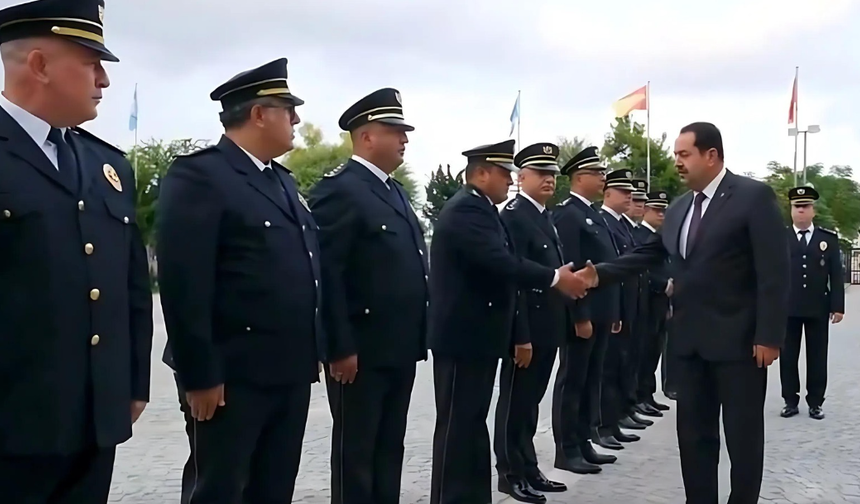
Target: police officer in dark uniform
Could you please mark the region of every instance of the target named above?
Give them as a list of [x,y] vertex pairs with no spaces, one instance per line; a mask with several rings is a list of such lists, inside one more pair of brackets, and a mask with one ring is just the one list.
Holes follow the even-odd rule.
[[466,185],[444,205],[435,227],[431,247],[430,291],[432,296],[429,341],[433,356],[437,417],[434,435],[431,490],[431,503],[491,503],[490,445],[486,422],[492,396],[499,359],[511,357],[514,344],[525,343],[525,304],[517,289],[549,289],[554,287],[573,297],[581,297],[583,286],[568,265],[556,269],[516,256],[513,243],[495,205],[504,202],[512,182],[514,140],[482,146],[463,152],[468,161],[465,171]]
[[[212,92],[210,98],[223,106],[220,116],[225,132],[218,144],[176,159],[162,182],[157,225],[160,288],[168,339],[164,361],[174,368],[191,451],[183,473],[182,504],[291,503],[300,458],[312,383],[319,380],[317,339],[320,335],[320,269],[316,224],[289,171],[273,160],[292,149],[293,130],[300,121],[295,108],[304,102],[290,92],[287,82],[287,60],[283,58],[235,76]],[[318,348],[328,348],[322,340]]]
[[110,83],[101,61],[119,61],[103,44],[103,1],[94,0],[63,2],[42,0],[0,9],[0,46],[6,85],[0,100],[0,289],[0,502],[12,504],[103,504],[108,500],[116,446],[132,436],[132,426],[148,402],[152,335],[152,300],[145,248],[136,221],[134,173],[123,152],[76,126],[97,117],[98,98]]
[[[649,269],[646,275],[645,288],[647,296],[643,317],[646,322],[640,346],[641,350],[637,383],[637,405],[641,411],[645,405],[657,411],[667,411],[669,407],[656,401],[653,396],[656,391],[656,372],[666,341],[666,324],[669,311],[669,302],[672,286],[668,271],[668,260],[665,264]],[[639,244],[647,243],[657,231],[661,228],[666,209],[669,204],[668,194],[664,191],[652,191],[647,194],[643,218],[634,231],[634,237]]]
[[[526,329],[518,339],[514,357],[503,358],[499,382],[500,394],[495,416],[494,448],[499,476],[499,490],[522,502],[542,503],[547,500],[540,492],[558,492],[567,490],[565,484],[548,480],[539,469],[533,441],[536,432],[539,415],[539,404],[545,394],[556,358],[558,348],[566,334],[568,325],[567,302],[573,300],[552,289],[528,288],[520,290],[525,299],[527,314]],[[523,148],[515,157],[514,161],[519,170],[519,193],[501,212],[502,221],[507,228],[518,255],[551,268],[560,268],[564,263],[560,240],[545,205],[554,194],[556,177],[559,172],[557,163],[558,147],[550,143],[538,143]]]
[[353,105],[340,117],[340,128],[351,133],[353,158],[326,175],[311,191],[310,205],[319,230],[323,279],[323,317],[327,338],[327,390],[333,421],[331,464],[332,504],[394,504],[399,502],[407,416],[418,361],[427,359],[426,330],[429,301],[426,245],[420,224],[400,183],[390,176],[402,163],[408,133],[414,129],[404,121],[400,92],[389,87],[373,92]]
[[780,416],[787,418],[798,414],[800,386],[798,363],[802,334],[806,336],[807,378],[807,401],[810,417],[819,420],[824,418],[822,407],[825,397],[827,378],[827,357],[829,333],[829,322],[838,323],[842,320],[845,306],[843,265],[840,259],[838,236],[836,232],[813,225],[813,219],[815,215],[814,202],[820,198],[818,193],[813,187],[794,187],[788,193],[793,224],[787,228],[791,250],[791,283],[789,313],[784,347],[779,360],[782,394],[785,404]]
[[[635,389],[634,376],[632,372],[631,349],[636,344],[634,331],[639,301],[639,276],[632,276],[623,281],[621,287],[621,322],[611,333],[607,347],[602,379],[600,424],[592,433],[593,442],[605,448],[619,450],[624,447],[620,443],[638,441],[638,436],[625,433],[618,427],[640,430],[654,422],[636,416],[631,399]],[[628,211],[632,200],[632,172],[627,169],[619,169],[607,174],[600,214],[613,236],[619,255],[627,254],[636,247],[631,233],[624,221],[624,212]]]
[[[587,297],[578,301],[570,314],[573,321],[560,352],[559,365],[553,390],[553,436],[556,444],[555,467],[580,474],[600,473],[602,464],[614,463],[617,458],[613,455],[598,454],[589,441],[591,426],[599,423],[600,383],[610,328],[620,322],[620,289],[616,286],[601,287],[591,291]],[[579,265],[589,261],[597,263],[617,257],[617,250],[607,224],[591,203],[603,193],[605,177],[596,147],[586,147],[563,166],[560,173],[570,178],[570,197],[553,210],[552,216],[561,240],[565,261]]]

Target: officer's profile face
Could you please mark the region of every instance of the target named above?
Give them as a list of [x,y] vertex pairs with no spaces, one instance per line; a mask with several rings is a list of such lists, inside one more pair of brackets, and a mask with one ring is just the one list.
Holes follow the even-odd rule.
[[275,152],[272,157],[276,157],[292,150],[294,146],[295,126],[299,124],[301,120],[293,104],[286,100],[280,99],[264,105],[255,106],[252,110],[252,117],[256,122],[267,142]]
[[605,174],[603,171],[595,170],[581,170],[575,173],[576,184],[583,195],[589,198],[595,198],[604,190],[605,182]]
[[44,86],[46,103],[50,106],[53,116],[50,121],[54,127],[70,127],[79,125],[97,117],[97,107],[102,98],[102,90],[111,84],[102,63],[101,55],[96,51],[76,43],[58,38],[47,38],[39,39],[38,48],[30,52],[27,58],[27,64],[33,76]]
[[811,223],[815,215],[814,204],[806,204],[804,205],[791,205],[791,215],[793,223],[798,224],[807,224]]
[[637,219],[642,218],[644,214],[645,210],[645,201],[631,201],[630,207],[627,213],[631,217]]
[[696,138],[695,133],[690,132],[680,134],[675,142],[674,151],[676,168],[683,183],[693,190],[700,191],[704,189],[712,178],[712,174],[719,159],[716,149],[701,151],[695,146]]
[[609,188],[604,191],[604,205],[619,213],[626,213],[630,208],[632,200],[631,194],[633,192],[614,188]]
[[364,126],[358,139],[364,144],[364,150],[372,155],[373,160],[382,170],[390,172],[398,168],[404,162],[405,146],[409,140],[405,129],[395,125],[386,124],[379,122],[372,122]]
[[507,198],[509,188],[513,183],[511,172],[506,169],[499,166],[488,163],[480,168],[478,174],[482,186],[481,188],[492,201],[495,204],[502,204]]
[[556,185],[556,176],[554,172],[524,168],[519,172],[518,177],[521,190],[540,203],[545,203],[554,194]]
[[658,208],[646,207],[643,218],[649,224],[656,229],[658,229],[662,226],[665,216],[665,210]]

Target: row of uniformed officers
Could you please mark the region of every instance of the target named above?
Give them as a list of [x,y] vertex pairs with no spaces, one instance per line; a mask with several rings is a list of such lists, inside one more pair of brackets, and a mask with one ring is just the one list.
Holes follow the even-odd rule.
[[[467,185],[443,207],[428,255],[421,226],[402,186],[390,174],[402,164],[408,131],[399,92],[387,87],[362,98],[341,116],[340,127],[351,134],[355,155],[319,182],[306,202],[289,171],[274,160],[292,149],[301,101],[288,87],[285,58],[234,76],[210,94],[221,106],[224,135],[216,145],[177,159],[161,182],[156,230],[159,283],[168,341],[163,360],[174,369],[191,452],[181,478],[183,504],[290,503],[300,462],[312,384],[319,380],[322,361],[332,416],[331,482],[333,504],[398,503],[407,415],[417,364],[432,350],[437,413],[433,444],[432,503],[490,503],[490,443],[486,423],[499,361],[502,365],[494,442],[500,490],[524,502],[544,502],[542,493],[566,490],[540,472],[533,444],[539,409],[557,353],[561,363],[553,390],[553,432],[556,442],[555,468],[592,474],[616,458],[595,452],[591,442],[613,450],[637,438],[621,429],[640,429],[667,407],[654,401],[655,371],[662,347],[673,282],[661,267],[618,287],[606,285],[585,296],[587,284],[570,269],[622,255],[659,228],[668,199],[622,169],[605,175],[594,148],[585,149],[559,170],[557,146],[541,142],[514,153],[512,140],[465,151]],[[146,251],[136,222],[134,173],[123,153],[76,126],[96,116],[97,99],[110,83],[100,61],[118,60],[103,44],[103,0],[37,1],[0,10],[0,45],[7,85],[0,100],[0,337],[0,501],[21,504],[102,504],[108,499],[116,446],[128,439],[149,398],[152,310]],[[550,216],[545,207],[559,171],[571,177],[571,196]],[[504,201],[517,166],[522,192],[499,214],[496,206]]]

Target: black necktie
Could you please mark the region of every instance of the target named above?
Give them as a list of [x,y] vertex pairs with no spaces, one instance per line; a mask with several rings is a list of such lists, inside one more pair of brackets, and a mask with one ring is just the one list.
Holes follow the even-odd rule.
[[78,169],[76,157],[72,148],[66,141],[61,131],[56,128],[51,128],[46,139],[55,145],[57,150],[57,161],[59,174],[66,184],[76,192],[78,189]]
[[693,213],[690,224],[687,237],[685,256],[689,254],[695,241],[699,228],[702,216],[703,203],[707,197],[702,191],[701,193],[696,194],[694,202]]
[[282,184],[277,175],[272,168],[267,166],[263,171],[263,173],[267,178],[271,184],[276,193],[281,197],[283,202],[287,204],[287,199],[285,190]]
[[807,244],[806,236],[809,232],[809,230],[808,229],[804,230],[798,231],[798,239],[801,244],[801,245],[806,246]]

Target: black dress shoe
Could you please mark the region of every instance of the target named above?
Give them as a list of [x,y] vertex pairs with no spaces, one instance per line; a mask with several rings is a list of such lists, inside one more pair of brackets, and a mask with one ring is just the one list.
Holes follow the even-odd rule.
[[634,411],[635,412],[630,413],[629,418],[635,422],[641,424],[645,426],[650,426],[654,424],[655,423],[651,420],[647,419],[640,416]]
[[667,392],[664,392],[664,395],[669,399],[673,401],[677,401],[677,392],[671,391]]
[[825,418],[825,414],[823,412],[821,407],[819,406],[815,406],[817,407],[810,407],[809,412],[809,417],[817,420],[821,420]]
[[581,447],[580,451],[584,460],[589,463],[599,465],[616,463],[617,457],[613,455],[597,453],[594,449],[590,442],[585,442]]
[[786,405],[780,412],[780,416],[783,418],[789,418],[799,414],[799,410],[797,406]]
[[667,411],[671,408],[669,406],[658,402],[652,397],[645,401],[646,403],[654,408],[659,411]]
[[527,481],[531,488],[539,492],[563,492],[567,490],[567,486],[563,483],[550,480],[542,473],[538,472],[537,476],[527,478]]
[[647,416],[656,417],[663,417],[663,413],[655,408],[651,406],[646,403],[640,403],[634,406],[634,411],[639,414]]
[[627,429],[638,430],[643,430],[646,428],[645,425],[638,423],[634,421],[628,417],[625,417],[620,420],[618,425],[623,428]]
[[510,481],[503,476],[500,476],[498,482],[498,491],[511,496],[517,501],[538,504],[542,504],[546,502],[546,497],[532,489],[528,483],[524,480],[518,480]]
[[601,467],[585,460],[581,452],[577,450],[575,452],[566,457],[557,455],[555,461],[554,466],[555,468],[579,474],[596,474],[601,472]]
[[612,450],[620,450],[624,449],[624,446],[610,434],[595,433],[597,434],[592,436],[592,442],[604,448]]
[[639,441],[640,437],[634,434],[628,434],[623,432],[620,428],[616,427],[613,431],[612,434],[615,439],[622,443],[626,443]]

